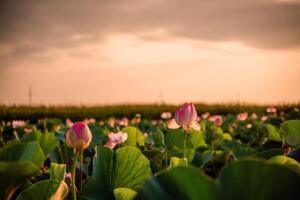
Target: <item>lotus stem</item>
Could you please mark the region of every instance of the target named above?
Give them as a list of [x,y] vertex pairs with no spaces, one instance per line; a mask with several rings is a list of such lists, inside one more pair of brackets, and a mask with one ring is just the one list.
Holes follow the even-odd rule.
[[184,131],[184,145],[183,149],[184,147],[183,158],[187,158],[187,156],[186,153],[187,155],[186,148],[186,143],[187,137],[187,133],[188,132]]
[[76,200],[76,182],[75,184],[76,180],[76,163],[78,159],[80,152],[81,151],[77,151],[75,148],[74,157],[74,158],[72,166],[72,180],[71,185],[72,199],[75,200]]

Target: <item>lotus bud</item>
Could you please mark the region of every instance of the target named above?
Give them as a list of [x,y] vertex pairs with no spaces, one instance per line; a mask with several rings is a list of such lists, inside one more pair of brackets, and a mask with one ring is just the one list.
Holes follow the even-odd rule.
[[92,138],[92,134],[89,128],[86,123],[82,122],[77,122],[67,131],[66,136],[67,147],[68,145],[70,148],[79,149],[84,149],[88,148],[88,147],[91,142]]

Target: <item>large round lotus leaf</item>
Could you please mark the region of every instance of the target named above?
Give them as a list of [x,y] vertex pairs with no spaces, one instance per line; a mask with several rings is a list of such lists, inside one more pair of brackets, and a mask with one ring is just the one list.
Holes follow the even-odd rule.
[[50,153],[59,145],[59,141],[58,140],[53,132],[48,132],[44,133],[38,132],[34,132],[32,133],[24,136],[24,137],[22,141],[28,142],[33,141],[38,141],[43,151],[46,156]]
[[139,193],[136,199],[141,200],[156,200],[160,199],[169,200],[213,200],[218,199],[218,195],[219,193],[215,184],[213,180],[209,177],[203,174],[198,170],[193,168],[183,167],[176,167],[165,173],[163,173],[146,181]]
[[14,144],[4,147],[0,149],[0,175],[1,179],[0,184],[0,199],[9,199],[16,189],[28,178],[37,175],[39,172],[39,168],[42,164],[45,158],[42,150],[37,142],[31,142],[29,143],[22,143]]
[[18,195],[17,200],[61,200],[65,198],[67,196],[68,192],[68,187],[64,181],[53,180],[49,179],[51,180],[44,180],[36,183],[31,186],[22,192]]
[[126,132],[128,134],[128,138],[123,144],[122,142],[122,146],[132,146],[136,147],[137,145],[142,146],[144,146],[144,136],[143,134],[138,128],[130,126],[129,126],[122,128],[122,132]]
[[36,165],[29,161],[20,161],[16,162],[0,162],[0,175],[1,179],[0,184],[0,199],[9,199],[22,183],[28,178],[36,175],[39,173],[39,169]]
[[[165,142],[168,148],[172,148],[176,147],[180,149],[183,149],[184,143],[184,132],[181,130],[183,129],[169,129],[166,135],[166,140]],[[191,129],[187,134],[187,142],[186,144],[188,149],[195,149],[200,146],[207,146],[203,138],[202,132]]]
[[274,125],[270,124],[267,124],[266,126],[268,133],[268,138],[269,140],[281,142],[282,140],[280,134]]
[[223,199],[228,200],[250,200],[283,199],[299,199],[300,195],[299,184],[300,186],[300,175],[297,171],[287,167],[281,165],[275,164],[270,164],[263,161],[253,160],[244,160],[235,162],[226,166],[221,170],[219,178],[219,184],[221,192]]
[[27,143],[18,143],[7,146],[4,147],[0,149],[0,161],[12,162],[19,161],[29,161],[33,162],[36,166],[40,167],[43,163],[45,158],[44,154],[40,146],[37,142],[29,142]]
[[[174,157],[183,157],[184,147],[184,137],[185,137],[184,133],[182,129],[169,129],[166,135],[165,142],[166,145],[168,150],[168,154],[167,152],[169,158]],[[187,156],[189,161],[192,161],[195,153],[195,149],[196,149],[201,146],[207,146],[203,138],[202,133],[201,131],[198,131],[191,129],[186,136],[186,146]]]
[[252,156],[256,154],[256,150],[250,147],[249,146],[239,142],[235,140],[231,141],[224,141],[222,145],[222,148],[227,152],[233,152],[234,156],[239,159],[239,158]]
[[283,136],[286,143],[292,146],[295,146],[300,145],[300,120],[288,120],[290,121],[286,121],[281,124],[280,131],[279,131],[282,136]]
[[129,146],[120,148],[115,152],[110,149],[106,147],[100,146],[96,146],[96,153],[93,162],[93,175],[88,180],[86,184],[80,194],[83,199],[93,199],[97,200],[102,199],[114,199],[114,195],[113,191],[117,188],[128,188],[134,190],[138,190],[144,181],[151,176],[150,164],[147,158],[142,154],[140,150],[134,147],[129,147]]

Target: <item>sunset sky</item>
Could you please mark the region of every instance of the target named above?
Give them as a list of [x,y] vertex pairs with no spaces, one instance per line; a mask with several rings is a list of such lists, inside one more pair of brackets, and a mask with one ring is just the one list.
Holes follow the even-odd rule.
[[0,1],[0,104],[27,104],[29,87],[32,87],[32,103],[37,104],[109,104],[132,103],[181,103],[186,101],[215,103],[232,102],[267,103],[300,102],[300,0],[253,0],[249,1],[237,0],[212,0],[208,1],[200,0],[149,0],[37,1],[28,0],[24,1]]

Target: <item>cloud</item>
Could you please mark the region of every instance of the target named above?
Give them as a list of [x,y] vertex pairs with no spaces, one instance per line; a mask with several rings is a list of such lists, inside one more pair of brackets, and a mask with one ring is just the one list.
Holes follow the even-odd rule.
[[73,48],[79,45],[91,43],[104,43],[107,36],[116,33],[134,34],[139,35],[146,40],[156,40],[155,35],[147,34],[162,29],[165,35],[159,35],[157,39],[167,38],[171,36],[195,39],[203,41],[239,41],[254,47],[271,49],[292,48],[300,46],[300,2],[293,1],[251,0],[253,1],[233,0],[222,1],[214,0],[209,1],[199,0],[192,0],[188,1],[176,0],[169,1],[165,0],[100,0],[81,1],[77,0],[72,1],[64,0],[60,1],[9,0],[0,2],[0,50],[10,46],[9,55],[6,50],[0,51],[1,62],[8,62],[16,59],[29,58],[36,54],[51,49]]

